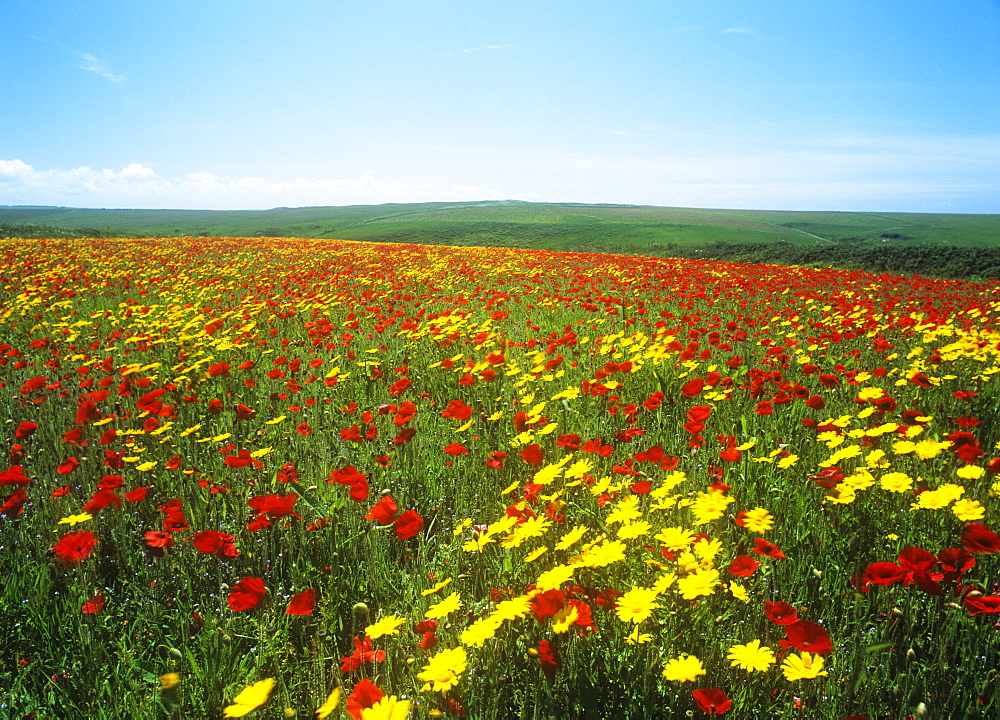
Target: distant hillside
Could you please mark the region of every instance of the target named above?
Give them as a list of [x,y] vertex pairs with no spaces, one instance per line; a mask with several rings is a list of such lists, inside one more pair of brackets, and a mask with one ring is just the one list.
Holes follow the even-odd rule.
[[279,236],[474,246],[508,246],[567,251],[758,259],[774,262],[813,263],[906,272],[917,262],[927,275],[989,277],[1000,262],[1000,215],[766,211],[680,208],[604,204],[534,203],[507,201],[367,205],[336,207],[277,208],[261,211],[144,210],[84,209],[57,207],[0,207],[0,237],[141,236],[163,237],[196,235],[214,237]]

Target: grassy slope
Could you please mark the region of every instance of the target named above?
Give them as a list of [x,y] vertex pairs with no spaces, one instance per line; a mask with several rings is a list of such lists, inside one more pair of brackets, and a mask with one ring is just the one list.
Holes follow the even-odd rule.
[[872,246],[924,244],[957,247],[997,247],[1000,225],[997,215],[936,215],[928,214],[757,211],[673,208],[646,206],[497,202],[394,204],[370,206],[282,208],[263,211],[117,210],[36,207],[0,207],[0,226],[5,223],[27,223],[58,228],[105,231],[109,233],[160,236],[204,235],[211,236],[287,236],[468,245],[507,245],[566,250],[654,253],[676,246],[733,243],[785,242],[805,247],[823,247],[846,242]]

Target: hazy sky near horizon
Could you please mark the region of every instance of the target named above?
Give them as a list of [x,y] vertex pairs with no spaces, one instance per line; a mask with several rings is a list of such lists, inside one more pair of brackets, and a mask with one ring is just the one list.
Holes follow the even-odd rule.
[[283,0],[173,0],[5,0],[0,8],[0,205],[60,205],[82,207],[248,209],[290,206],[508,199],[730,208],[1000,213],[1000,1],[844,0],[816,3],[769,0],[502,0]]

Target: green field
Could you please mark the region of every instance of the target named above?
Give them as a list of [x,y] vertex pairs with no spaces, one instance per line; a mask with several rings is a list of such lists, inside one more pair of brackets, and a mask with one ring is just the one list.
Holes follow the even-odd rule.
[[501,247],[696,258],[863,269],[868,271],[983,279],[1000,276],[1000,220],[998,215],[772,211],[700,209],[624,205],[492,201],[482,202],[365,205],[341,207],[278,208],[260,211],[152,210],[83,209],[54,207],[0,207],[0,237],[89,237],[112,236],[153,237],[292,237],[461,246]]

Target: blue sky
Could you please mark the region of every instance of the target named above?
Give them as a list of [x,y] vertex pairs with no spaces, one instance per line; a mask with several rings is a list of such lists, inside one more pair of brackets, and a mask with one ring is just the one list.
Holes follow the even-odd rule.
[[0,8],[0,204],[225,209],[487,199],[628,203],[673,206],[774,209],[1000,213],[1000,1],[838,0],[822,3],[769,0],[535,0],[311,1],[5,0]]

